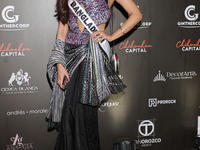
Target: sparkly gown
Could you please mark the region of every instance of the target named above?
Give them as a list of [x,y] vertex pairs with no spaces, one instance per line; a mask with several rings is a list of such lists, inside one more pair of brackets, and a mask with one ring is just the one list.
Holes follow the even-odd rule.
[[[89,32],[84,28],[83,32],[81,32],[77,23],[77,18],[70,9],[69,12],[69,29],[66,37],[64,53],[63,54],[66,59],[66,68],[70,76],[70,81],[67,90],[63,93],[65,94],[62,112],[61,121],[57,127],[58,129],[58,136],[56,141],[55,150],[100,150],[99,134],[98,129],[98,114],[97,109],[102,100],[106,98],[110,94],[116,94],[122,91],[126,87],[119,78],[117,74],[113,70],[105,53],[98,45],[98,43],[93,42],[90,38]],[[110,11],[108,6],[105,0],[77,0],[80,5],[83,5],[86,11],[98,26],[99,25],[108,21],[110,16]],[[98,57],[97,63],[95,62],[94,57]]]

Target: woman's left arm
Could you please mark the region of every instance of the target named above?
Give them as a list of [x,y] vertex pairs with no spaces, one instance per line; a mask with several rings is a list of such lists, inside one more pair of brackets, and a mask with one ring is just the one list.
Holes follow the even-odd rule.
[[131,0],[116,0],[127,12],[129,15],[129,17],[123,25],[116,31],[111,35],[108,34],[102,31],[98,31],[94,32],[91,36],[92,38],[96,36],[96,39],[95,37],[94,41],[99,42],[104,39],[109,40],[107,41],[111,42],[116,39],[122,36],[131,30],[136,24],[142,20],[142,15],[136,4]]

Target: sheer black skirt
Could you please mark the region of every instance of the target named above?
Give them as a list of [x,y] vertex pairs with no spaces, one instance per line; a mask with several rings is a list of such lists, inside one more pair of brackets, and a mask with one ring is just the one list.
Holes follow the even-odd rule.
[[97,106],[94,106],[83,104],[79,102],[80,96],[79,92],[81,85],[81,74],[82,66],[82,62],[76,69],[71,78],[66,93],[63,109],[61,122],[58,131],[58,135],[55,147],[55,150],[100,150],[99,134],[98,127],[98,117]]

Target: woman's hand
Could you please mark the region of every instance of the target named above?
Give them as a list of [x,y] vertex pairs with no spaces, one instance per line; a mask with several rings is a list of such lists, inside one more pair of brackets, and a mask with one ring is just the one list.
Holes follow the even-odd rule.
[[103,31],[95,31],[95,32],[91,34],[91,38],[93,38],[93,41],[99,42],[105,39],[110,42],[112,42],[113,41],[112,36]]
[[57,66],[57,81],[58,85],[62,88],[64,88],[62,84],[64,77],[66,76],[68,81],[70,81],[69,75],[67,71],[63,66],[62,64],[58,63]]

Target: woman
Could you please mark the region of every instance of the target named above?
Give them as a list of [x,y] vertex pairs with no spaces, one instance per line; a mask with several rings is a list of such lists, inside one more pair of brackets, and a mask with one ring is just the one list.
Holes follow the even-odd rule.
[[[109,19],[110,15],[110,8],[114,2],[114,0],[108,0],[108,5],[105,0],[76,0],[88,14],[98,27],[100,31],[96,31],[90,35],[89,33],[81,22],[67,5],[68,0],[57,0],[57,15],[59,23],[56,42],[48,63],[48,73],[53,89],[50,103],[49,112],[47,116],[49,123],[49,129],[58,129],[58,135],[55,150],[100,150],[98,127],[98,122],[97,109],[103,99],[105,99],[111,93],[116,94],[122,91],[126,87],[119,78],[117,74],[113,70],[109,62],[109,60],[105,52],[99,47],[98,43],[104,39],[110,42],[122,36],[134,27],[142,18],[141,14],[135,3],[131,0],[116,0],[128,13],[129,17],[125,23],[116,31],[111,36],[105,32],[105,26]],[[66,90],[60,90],[65,88],[62,82],[65,78],[69,81]]]

